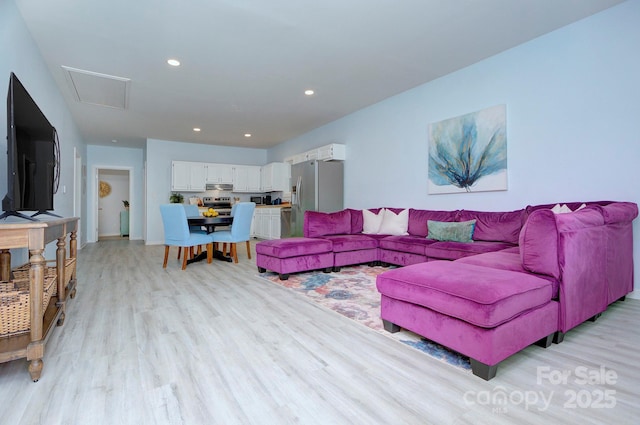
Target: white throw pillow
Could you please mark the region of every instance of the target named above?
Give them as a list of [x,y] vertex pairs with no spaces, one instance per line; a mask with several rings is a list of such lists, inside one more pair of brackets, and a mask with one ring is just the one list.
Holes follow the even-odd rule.
[[383,208],[376,214],[366,209],[362,210],[363,214],[363,234],[377,234],[382,222],[384,214],[385,209]]
[[382,222],[379,229],[377,233],[387,235],[408,235],[408,209],[403,210],[397,214],[392,211],[386,208],[384,211]]
[[561,204],[556,204],[551,210],[553,213],[558,214],[569,213],[573,211],[565,204],[559,205]]

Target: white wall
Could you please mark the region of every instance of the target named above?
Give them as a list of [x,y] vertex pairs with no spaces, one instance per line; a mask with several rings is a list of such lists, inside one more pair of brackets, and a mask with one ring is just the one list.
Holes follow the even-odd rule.
[[146,244],[161,244],[165,240],[159,208],[160,204],[167,203],[171,192],[171,160],[178,160],[200,162],[237,164],[246,165],[263,165],[267,163],[267,151],[263,149],[257,149],[217,146],[177,142],[153,139],[148,139],[146,147],[147,173],[147,179]]
[[[593,200],[622,200],[640,203],[639,177],[640,149],[640,53],[640,0],[632,0],[429,83],[388,99],[269,150],[269,162],[332,142],[347,144],[347,160],[345,164],[345,206],[356,208],[387,206],[445,209],[512,210],[532,204]],[[427,150],[428,124],[498,104],[507,104],[508,170],[508,191],[441,195],[427,195]],[[635,275],[640,277],[640,218],[634,224]]]
[[129,177],[131,181],[130,201],[130,240],[143,240],[144,201],[143,162],[144,153],[142,149],[89,145],[87,149],[87,193],[86,202],[88,206],[88,213],[86,217],[88,233],[87,238],[88,242],[96,242],[96,231],[97,227],[96,218],[98,199],[97,186],[99,169],[125,169],[130,170]]
[[[86,147],[71,117],[64,100],[43,60],[39,50],[31,36],[20,14],[13,1],[0,1],[0,89],[3,94],[8,86],[10,72],[14,72],[59,134],[61,153],[60,187],[54,198],[55,213],[62,216],[73,216],[73,194],[74,148],[78,149],[82,156],[86,157]],[[6,150],[6,103],[3,99],[0,103],[0,197],[4,197],[7,191],[6,182],[7,163]],[[12,262],[24,262],[26,258],[25,250],[16,250]],[[55,258],[55,243],[48,245],[45,255],[48,258]],[[86,234],[84,224],[81,219],[81,236]],[[80,247],[85,240],[79,240]]]

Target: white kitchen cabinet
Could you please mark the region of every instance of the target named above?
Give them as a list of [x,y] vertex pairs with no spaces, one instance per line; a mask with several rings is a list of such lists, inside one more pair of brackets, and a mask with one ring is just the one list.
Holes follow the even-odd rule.
[[210,163],[206,165],[206,183],[213,184],[233,184],[233,171],[234,165],[230,164],[220,164]]
[[339,144],[330,144],[317,149],[317,159],[322,161],[337,160],[345,160],[346,156],[346,146]]
[[233,168],[233,192],[261,192],[261,166],[253,166],[235,165]]
[[315,159],[324,161],[337,160],[346,160],[346,145],[334,143],[327,145],[285,158],[285,162],[292,164],[296,164],[310,160],[314,160]]
[[262,191],[290,191],[290,163],[283,163],[277,162],[275,163],[271,163],[266,165],[261,168],[261,187]]
[[252,236],[261,239],[280,239],[281,227],[281,222],[280,218],[281,208],[268,208],[262,207],[255,209],[253,220],[253,225]]
[[264,238],[266,233],[266,229],[265,225],[262,220],[265,216],[263,208],[255,208],[252,223],[252,231],[251,235],[256,238]]
[[314,160],[318,159],[318,151],[316,148],[305,153],[305,156],[307,161],[312,160]]
[[201,192],[205,190],[205,178],[206,180],[205,164],[203,163],[183,161],[172,161],[172,180],[171,191],[186,191]]
[[269,239],[280,239],[281,235],[281,215],[280,217],[281,212],[280,208],[271,208],[268,215],[269,227]]
[[263,166],[262,168],[261,166],[261,190],[263,191],[272,190],[271,188],[273,185],[270,170],[268,172],[267,166]]
[[293,165],[307,161],[307,155],[306,153],[303,153],[295,155],[285,158],[285,162],[286,162]]

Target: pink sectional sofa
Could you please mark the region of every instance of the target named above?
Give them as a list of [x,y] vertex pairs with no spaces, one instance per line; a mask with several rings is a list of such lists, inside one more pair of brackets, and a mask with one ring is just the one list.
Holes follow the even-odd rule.
[[[329,256],[333,256],[333,268],[359,263],[386,263],[405,267],[391,269],[377,276],[377,287],[381,295],[381,317],[387,330],[393,332],[405,328],[470,357],[474,374],[488,380],[495,376],[499,362],[533,343],[547,347],[552,341],[561,342],[566,332],[588,319],[595,320],[608,306],[633,290],[633,249],[632,222],[638,215],[637,205],[630,202],[595,202],[566,204],[572,213],[556,214],[550,210],[554,205],[529,206],[521,210],[506,212],[409,210],[406,234],[363,234],[363,211],[349,209],[333,213],[306,212],[303,237],[257,243],[257,261],[259,270],[276,270],[285,279],[288,273],[309,270],[315,263],[328,272]],[[472,242],[428,239],[430,219],[433,229],[439,223],[461,223],[475,220]],[[397,214],[403,209],[389,209]],[[286,271],[277,270],[285,264]]]

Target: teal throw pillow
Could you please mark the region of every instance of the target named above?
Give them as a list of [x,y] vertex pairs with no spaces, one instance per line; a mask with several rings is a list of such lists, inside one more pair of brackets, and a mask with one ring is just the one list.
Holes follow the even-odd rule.
[[476,220],[474,219],[469,221],[457,222],[444,222],[428,220],[427,223],[428,232],[427,239],[432,239],[442,241],[473,242],[473,233],[475,228]]

